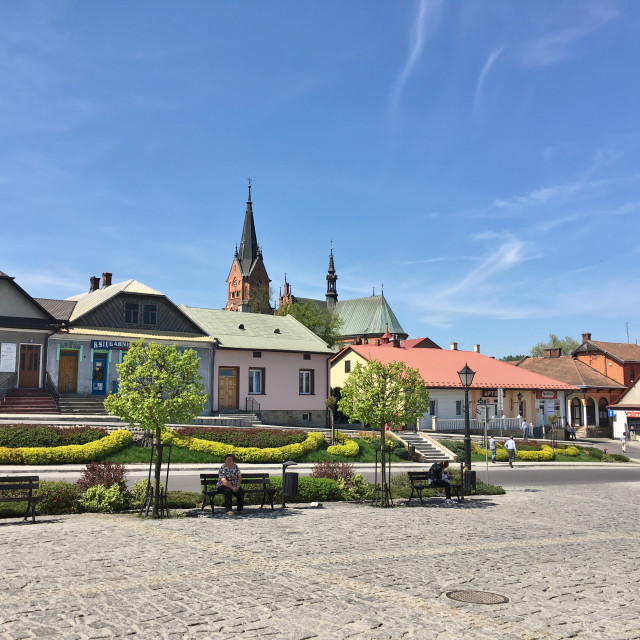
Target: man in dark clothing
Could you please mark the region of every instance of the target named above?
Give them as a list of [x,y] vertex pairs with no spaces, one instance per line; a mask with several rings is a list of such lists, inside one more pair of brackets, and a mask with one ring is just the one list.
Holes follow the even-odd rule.
[[446,470],[449,464],[448,461],[434,462],[429,471],[430,485],[433,487],[444,488],[447,503],[453,503],[451,496],[451,489],[450,482],[446,474]]

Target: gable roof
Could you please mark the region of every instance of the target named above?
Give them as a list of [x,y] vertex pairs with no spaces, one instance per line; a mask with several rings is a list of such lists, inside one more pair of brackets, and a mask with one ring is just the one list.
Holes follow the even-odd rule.
[[82,316],[100,306],[118,294],[123,292],[147,295],[152,295],[165,297],[163,294],[134,279],[131,279],[126,281],[67,298],[66,301],[75,301],[76,304],[69,318],[70,321],[75,321]]
[[392,362],[403,362],[410,367],[418,369],[429,388],[462,388],[458,373],[466,364],[476,372],[473,381],[472,388],[502,389],[531,389],[576,390],[576,386],[502,362],[476,352],[436,349],[411,349],[380,347],[369,344],[349,346],[332,359],[332,364],[352,351],[369,360],[375,359],[385,364]]
[[75,301],[52,299],[35,298],[36,301],[52,315],[59,320],[68,321],[77,303]]
[[220,348],[274,351],[306,352],[333,355],[333,350],[328,347],[325,342],[290,315],[285,316],[245,313],[215,309],[190,307],[180,304],[180,308],[207,333],[217,341]]
[[363,335],[370,336],[382,336],[387,329],[393,334],[397,334],[402,338],[406,338],[407,334],[403,329],[385,298],[383,294],[361,298],[340,300],[336,304],[335,313],[339,316],[343,323],[339,333],[344,337],[355,337]]
[[[38,319],[35,318],[25,319],[26,324],[19,322],[17,323],[21,326],[30,326],[34,324],[40,324],[47,325],[51,324],[55,325],[59,324],[57,320],[38,300],[34,298],[15,282],[15,277],[10,276],[0,270],[0,280],[4,280],[15,289],[29,302],[36,308],[38,312],[43,314],[46,318]],[[14,320],[21,320],[17,318]]]
[[515,365],[518,367],[522,367],[530,371],[545,375],[582,388],[601,388],[624,389],[625,386],[597,371],[583,362],[570,356],[550,357],[526,357]]
[[627,362],[640,362],[640,345],[629,343],[622,343],[595,341],[588,340],[571,353],[578,355],[582,353],[587,353],[597,351],[602,352],[608,355],[622,363]]

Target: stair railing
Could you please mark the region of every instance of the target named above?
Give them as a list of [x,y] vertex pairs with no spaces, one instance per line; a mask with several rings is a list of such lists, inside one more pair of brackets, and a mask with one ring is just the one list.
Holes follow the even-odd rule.
[[0,401],[6,395],[15,387],[17,380],[17,373],[13,373],[2,381],[0,381]]
[[59,391],[57,387],[51,378],[49,372],[45,372],[45,389],[49,392],[53,399],[55,403],[58,410],[60,406],[60,396]]
[[256,414],[259,420],[261,417],[261,412],[260,405],[252,396],[246,396],[245,411],[250,411]]

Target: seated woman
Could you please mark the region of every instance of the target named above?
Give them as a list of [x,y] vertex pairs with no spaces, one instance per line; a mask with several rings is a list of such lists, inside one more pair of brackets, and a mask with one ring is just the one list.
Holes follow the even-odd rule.
[[220,469],[219,474],[219,478],[216,491],[224,495],[225,509],[226,515],[232,515],[232,498],[235,494],[237,505],[237,511],[242,513],[244,504],[244,489],[241,488],[242,475],[238,467],[235,463],[233,454],[230,454],[225,457],[225,462]]
[[449,461],[442,461],[433,463],[428,473],[429,477],[429,484],[434,487],[444,488],[445,492],[446,502],[451,503],[455,502],[451,498],[451,485],[446,472],[449,465]]

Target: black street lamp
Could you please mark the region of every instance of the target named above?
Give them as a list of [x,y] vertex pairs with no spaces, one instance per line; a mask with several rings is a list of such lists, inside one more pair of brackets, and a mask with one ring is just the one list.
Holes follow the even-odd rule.
[[470,427],[469,404],[469,388],[472,384],[475,372],[468,367],[466,363],[464,368],[458,372],[461,383],[465,390],[465,425],[464,448],[464,463],[467,470],[471,470],[471,440]]

